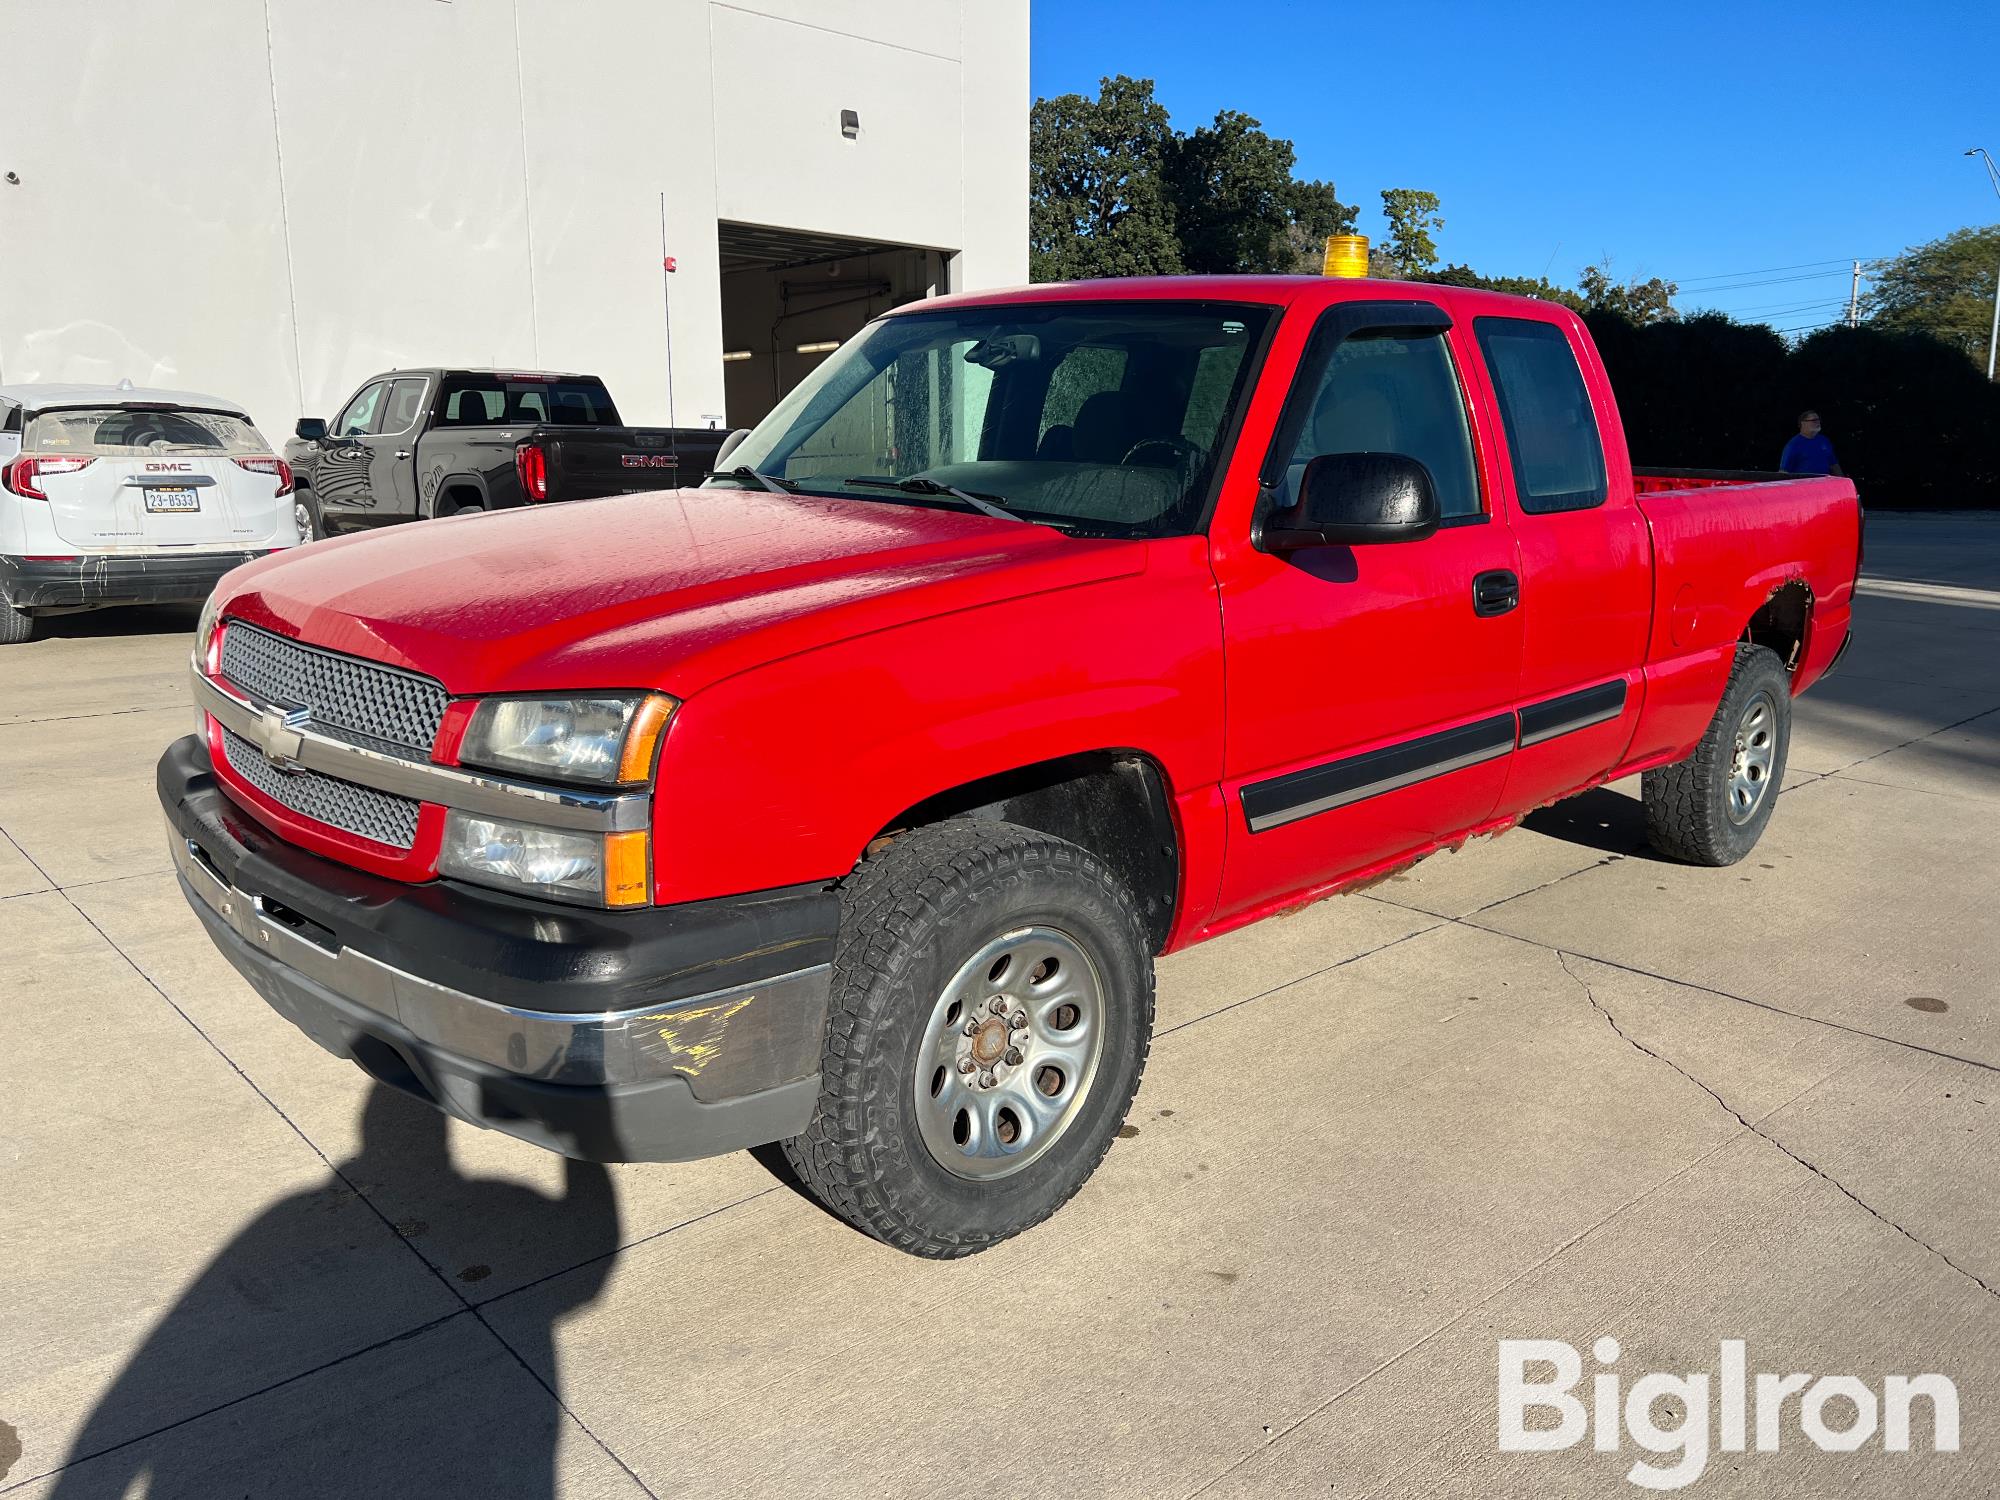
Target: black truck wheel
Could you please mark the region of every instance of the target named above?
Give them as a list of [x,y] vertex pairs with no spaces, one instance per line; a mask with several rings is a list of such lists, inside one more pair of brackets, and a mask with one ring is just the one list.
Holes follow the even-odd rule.
[[316,497],[311,491],[303,486],[297,486],[294,492],[294,520],[302,544],[325,538],[327,534]]
[[905,834],[863,865],[844,892],[819,1102],[809,1128],[783,1147],[800,1180],[832,1211],[887,1244],[923,1257],[954,1258],[976,1253],[1041,1222],[1074,1195],[1103,1159],[1136,1094],[1150,1042],[1155,987],[1150,949],[1132,897],[1094,854],[1060,839],[999,821],[944,822]]
[[1786,766],[1792,707],[1789,678],[1777,655],[1764,646],[1738,645],[1729,682],[1713,720],[1692,755],[1682,761],[1645,772],[1641,780],[1650,842],[1657,851],[1685,863],[1720,867],[1738,862],[1755,846],[1771,816]]

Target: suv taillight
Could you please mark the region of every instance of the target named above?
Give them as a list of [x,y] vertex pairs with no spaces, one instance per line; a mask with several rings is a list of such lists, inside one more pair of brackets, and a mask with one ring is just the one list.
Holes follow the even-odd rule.
[[88,457],[33,455],[23,454],[11,461],[0,473],[0,484],[13,493],[25,497],[45,501],[49,498],[38,482],[42,476],[76,472],[88,467],[95,459]]
[[275,494],[280,497],[292,493],[294,488],[293,472],[287,462],[278,457],[239,457],[232,460],[241,468],[247,471],[271,475],[277,478],[278,484]]
[[516,449],[517,470],[524,497],[530,501],[543,501],[547,499],[546,457],[543,449],[534,443],[524,443]]

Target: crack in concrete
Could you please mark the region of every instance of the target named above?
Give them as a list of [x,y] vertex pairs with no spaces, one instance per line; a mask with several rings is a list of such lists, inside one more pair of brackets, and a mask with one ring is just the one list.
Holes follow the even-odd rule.
[[1602,1016],[1612,1032],[1634,1050],[1665,1066],[1702,1091],[1741,1126],[1832,1187],[1860,1209],[1933,1256],[1996,1300],[2000,1300],[2000,1290],[1859,1196],[1826,1170],[1794,1151],[1774,1134],[1748,1119],[1711,1086],[1661,1052],[1638,1040],[1624,1029],[1609,1009],[1596,997],[1592,985],[1569,965],[1571,955],[1560,948],[1552,950],[1565,974],[1580,988],[1593,1011]]

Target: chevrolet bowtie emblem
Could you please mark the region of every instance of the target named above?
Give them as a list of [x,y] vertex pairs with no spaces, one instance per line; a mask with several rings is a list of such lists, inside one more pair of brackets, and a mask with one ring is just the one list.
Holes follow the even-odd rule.
[[302,747],[301,729],[310,715],[306,709],[287,710],[277,706],[263,708],[254,726],[252,736],[268,762],[276,769],[288,771],[299,767],[298,755]]

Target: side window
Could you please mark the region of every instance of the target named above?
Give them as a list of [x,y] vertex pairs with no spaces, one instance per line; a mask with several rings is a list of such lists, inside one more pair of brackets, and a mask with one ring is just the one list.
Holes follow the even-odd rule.
[[444,421],[447,425],[470,426],[486,425],[499,422],[505,403],[504,391],[495,383],[491,386],[465,387],[450,391],[446,399]]
[[376,423],[389,382],[377,381],[367,386],[354,397],[334,424],[333,431],[336,436],[366,435],[377,431]]
[[1128,446],[1118,419],[1123,413],[1117,396],[1126,375],[1127,350],[1085,345],[1069,350],[1051,372],[1037,431],[1036,457],[1060,461],[1081,460],[1117,464]]
[[1566,335],[1556,325],[1524,319],[1482,318],[1475,320],[1476,334],[1497,392],[1521,510],[1533,514],[1589,509],[1605,502],[1608,491],[1601,439],[1587,389]]
[[402,377],[391,382],[386,405],[386,415],[377,428],[383,434],[395,434],[407,432],[415,426],[421,414],[429,382],[421,377]]
[[1443,519],[1477,516],[1482,510],[1463,400],[1444,335],[1431,330],[1412,336],[1388,331],[1349,336],[1335,350],[1286,471],[1285,495],[1290,503],[1308,460],[1323,453],[1395,452],[1419,460],[1429,470]]

